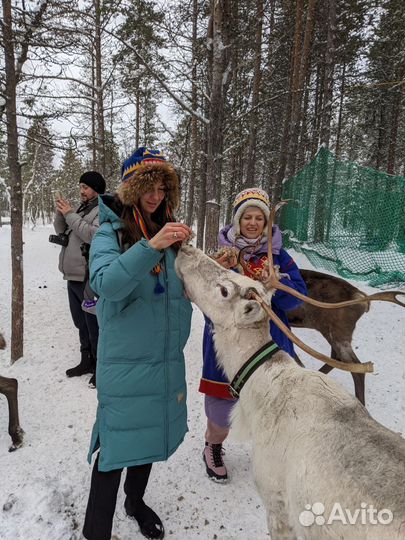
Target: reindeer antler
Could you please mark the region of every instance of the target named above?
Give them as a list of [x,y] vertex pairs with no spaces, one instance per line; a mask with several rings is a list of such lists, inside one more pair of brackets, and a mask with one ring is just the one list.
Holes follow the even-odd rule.
[[279,318],[257,292],[253,288],[249,292],[249,297],[257,301],[269,316],[269,317],[292,342],[315,358],[335,368],[356,373],[370,373],[374,371],[373,364],[372,362],[360,363],[359,364],[353,363],[343,363],[342,361],[338,361],[322,354],[313,349],[304,343],[296,336],[289,329]]
[[288,203],[290,199],[286,200],[282,200],[277,203],[271,210],[268,222],[268,230],[267,234],[268,240],[268,270],[269,274],[268,278],[268,282],[273,283],[280,283],[276,275],[274,266],[272,248],[273,225],[274,223],[276,214],[278,210]]
[[244,254],[252,247],[250,246],[246,246],[239,251],[238,258],[238,264],[243,268],[244,272],[244,274],[249,276],[251,273],[251,272],[247,264],[244,259]]
[[394,303],[402,307],[405,307],[405,303],[400,301],[397,297],[399,295],[403,296],[405,295],[405,291],[384,291],[382,292],[375,293],[373,294],[365,297],[367,301],[370,300],[386,301]]

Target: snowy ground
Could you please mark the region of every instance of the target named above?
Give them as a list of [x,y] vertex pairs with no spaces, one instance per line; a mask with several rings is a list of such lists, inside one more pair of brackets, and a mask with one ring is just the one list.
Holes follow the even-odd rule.
[[[47,243],[51,227],[42,227],[35,230],[26,229],[24,262],[25,284],[25,357],[9,367],[9,350],[0,352],[0,371],[2,375],[19,378],[20,421],[26,433],[24,447],[13,453],[8,453],[7,414],[6,399],[0,395],[0,540],[76,540],[80,538],[90,479],[91,468],[85,460],[96,407],[96,391],[87,386],[88,377],[66,379],[65,370],[79,362],[78,339],[70,318],[65,285],[57,269],[58,246]],[[154,464],[146,500],[162,516],[169,540],[190,540],[264,540],[269,538],[266,528],[264,511],[251,479],[249,445],[229,441],[226,445],[226,460],[231,478],[228,485],[218,485],[206,478],[201,456],[205,422],[202,397],[197,391],[201,365],[201,340],[203,321],[201,313],[194,307],[192,332],[185,351],[188,369],[189,435],[169,462]],[[404,433],[404,332],[405,310],[395,305],[377,302],[358,324],[354,339],[356,351],[361,360],[375,362],[375,374],[367,376],[366,400],[371,414],[389,428]],[[0,228],[0,328],[9,342],[10,336],[10,227]],[[115,540],[143,539],[136,525],[125,516],[123,510],[123,493],[120,489],[113,531]],[[313,331],[297,330],[297,334],[318,350],[329,354],[328,346],[321,336]],[[353,387],[350,374],[334,372],[330,375],[337,379],[352,393]],[[316,362],[301,354],[306,365],[319,366]],[[300,265],[308,268],[309,264],[303,256],[296,257]],[[362,291],[371,292],[370,288],[362,286]]]

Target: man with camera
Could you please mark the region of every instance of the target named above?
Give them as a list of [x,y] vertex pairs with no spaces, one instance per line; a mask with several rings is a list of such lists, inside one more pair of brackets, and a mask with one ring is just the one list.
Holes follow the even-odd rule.
[[65,371],[68,377],[80,376],[87,373],[93,373],[90,383],[95,383],[94,377],[97,355],[98,325],[96,316],[82,310],[82,303],[84,299],[84,291],[88,277],[87,261],[83,254],[90,243],[99,225],[98,212],[98,195],[105,192],[106,184],[102,175],[94,171],[87,171],[81,176],[79,181],[81,205],[75,212],[69,202],[59,194],[56,200],[56,212],[54,222],[54,227],[57,234],[49,236],[49,241],[62,247],[59,259],[59,269],[67,283],[69,306],[74,324],[79,331],[81,356],[81,360],[78,365]]

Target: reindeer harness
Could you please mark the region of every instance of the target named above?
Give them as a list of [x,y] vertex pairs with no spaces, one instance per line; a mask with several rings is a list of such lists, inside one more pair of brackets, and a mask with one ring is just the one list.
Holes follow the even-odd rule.
[[234,398],[238,399],[240,395],[240,392],[247,381],[256,370],[264,363],[272,358],[280,349],[274,341],[270,341],[252,355],[242,366],[234,377],[229,386],[229,392]]

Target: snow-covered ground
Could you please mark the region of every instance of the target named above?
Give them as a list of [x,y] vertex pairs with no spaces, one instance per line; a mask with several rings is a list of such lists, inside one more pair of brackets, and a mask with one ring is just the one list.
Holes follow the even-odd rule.
[[[76,540],[80,539],[90,479],[91,468],[85,460],[96,407],[96,391],[87,386],[89,376],[67,379],[64,371],[79,361],[78,337],[70,318],[65,283],[57,269],[58,246],[47,243],[52,227],[41,227],[34,230],[24,229],[25,248],[24,263],[25,285],[25,356],[12,366],[9,365],[9,350],[0,352],[0,374],[19,379],[19,399],[21,424],[26,433],[24,447],[13,453],[8,453],[7,407],[5,398],[0,395],[0,540]],[[264,510],[252,482],[249,445],[227,441],[225,458],[231,478],[227,485],[217,485],[206,477],[202,457],[205,421],[202,396],[197,391],[201,366],[202,314],[194,307],[192,332],[185,351],[188,371],[189,433],[180,448],[168,462],[155,464],[145,500],[161,515],[166,528],[167,538],[175,540],[217,539],[224,540],[264,540],[269,538],[266,527]],[[391,429],[404,433],[404,332],[405,310],[393,304],[376,302],[358,323],[354,338],[356,352],[362,361],[369,360],[375,362],[375,374],[366,376],[366,396],[368,409],[375,418]],[[0,228],[0,328],[9,342],[10,336],[10,298],[11,292],[10,227]],[[112,538],[123,540],[143,539],[136,524],[126,517],[123,510],[123,493],[120,489]],[[314,331],[296,330],[297,334],[315,348],[329,354],[329,349],[324,339]],[[353,385],[349,374],[334,370],[331,374],[353,393]],[[308,366],[319,367],[318,363],[302,353],[301,357]],[[309,264],[303,256],[296,256],[299,266],[308,268]],[[376,291],[362,285],[364,292]]]

